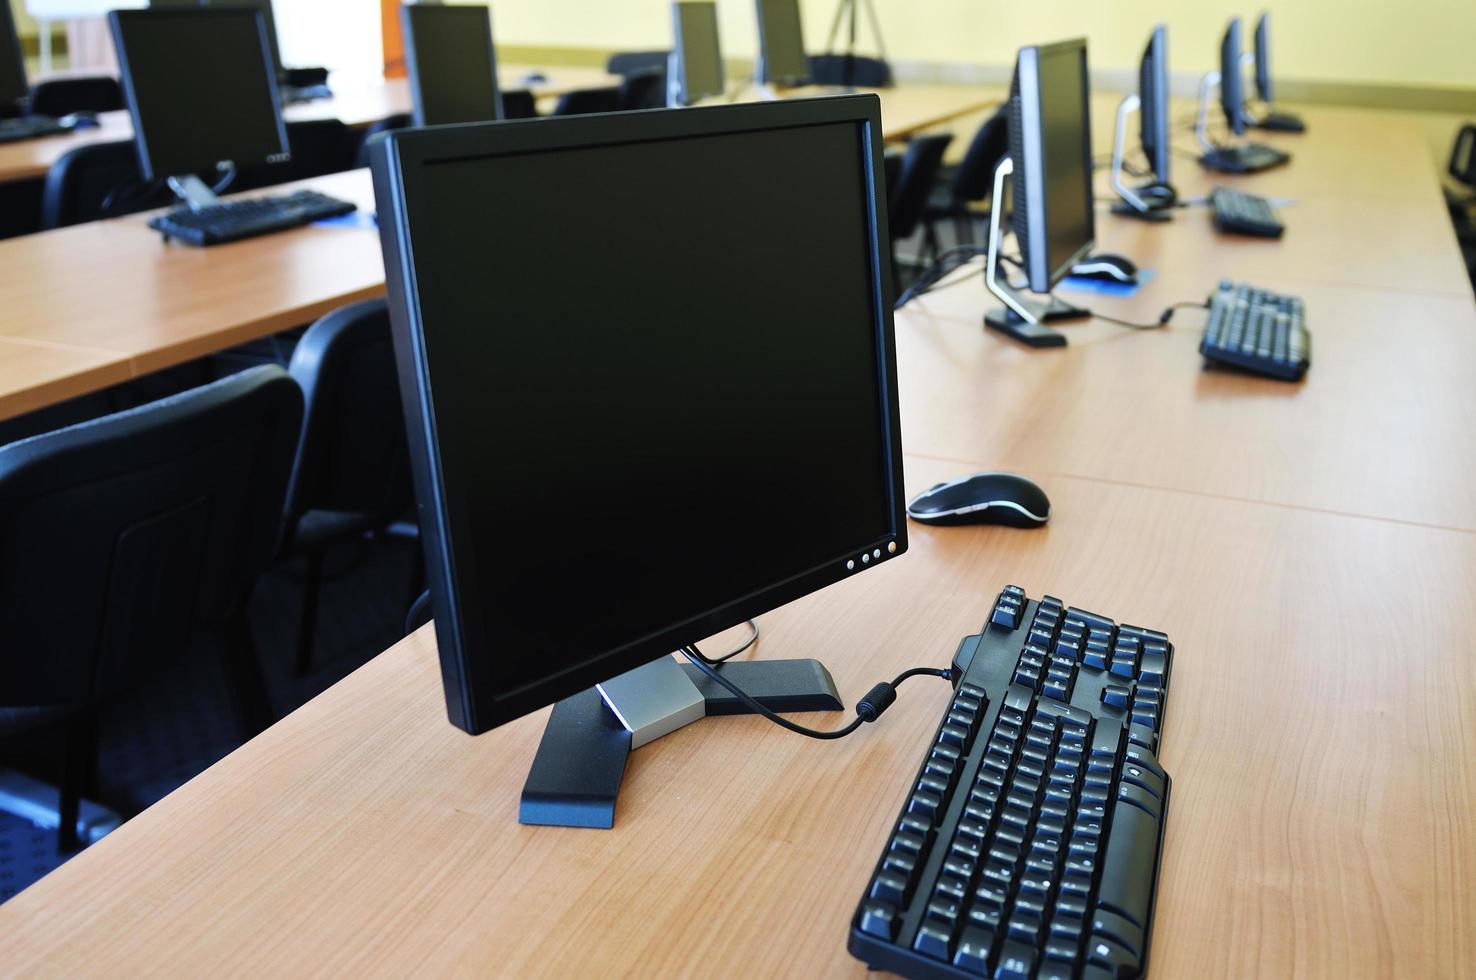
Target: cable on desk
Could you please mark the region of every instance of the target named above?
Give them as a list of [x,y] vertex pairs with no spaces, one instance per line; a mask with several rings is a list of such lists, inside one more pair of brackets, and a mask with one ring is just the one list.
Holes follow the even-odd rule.
[[1098,319],[1134,330],[1154,330],[1166,327],[1178,309],[1185,308],[1198,308],[1209,309],[1209,303],[1197,301],[1185,301],[1173,304],[1166,308],[1160,316],[1157,322],[1151,323],[1138,323],[1119,319],[1093,311],[1092,315]]
[[896,687],[913,676],[935,676],[952,681],[953,669],[913,668],[905,671],[889,683],[884,682],[876,685],[856,705],[856,718],[845,727],[828,731],[812,729],[792,722],[766,707],[736,686],[716,669],[719,662],[706,658],[694,644],[680,649],[690,662],[715,682],[726,689],[753,712],[794,733],[820,740],[835,740],[850,735],[865,723],[876,721],[896,699]]
[[745,621],[751,632],[746,642],[724,655],[710,660],[712,664],[719,664],[727,661],[746,651],[756,643],[760,635],[760,629],[754,620],[750,619]]

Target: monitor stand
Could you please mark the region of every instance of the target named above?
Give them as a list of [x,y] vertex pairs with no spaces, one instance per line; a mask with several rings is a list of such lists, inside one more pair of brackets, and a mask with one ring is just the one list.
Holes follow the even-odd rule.
[[[613,826],[615,808],[629,752],[704,716],[752,713],[740,701],[697,668],[668,656],[633,670],[555,704],[522,793],[519,814],[520,824],[608,829]],[[841,711],[844,705],[827,670],[816,660],[726,662],[716,669],[758,702],[775,711]]]
[[[985,279],[987,289],[1004,304],[1003,308],[992,310],[985,317],[985,325],[1034,348],[1064,347],[1067,343],[1065,336],[1041,324],[1048,322],[1089,318],[1091,314],[1089,310],[1065,303],[1048,294],[1043,301],[1029,299],[998,276],[1000,246],[1005,233],[1003,226],[1005,207],[994,207],[990,219],[990,233],[986,260]],[[992,201],[1005,201],[1005,180],[1013,171],[1013,160],[1007,156],[995,169]]]
[[[1111,207],[1111,213],[1157,223],[1171,221],[1174,196],[1172,187],[1165,183],[1148,185],[1144,188],[1134,189],[1126,183],[1124,165],[1127,117],[1141,108],[1141,97],[1135,93],[1124,98],[1118,109],[1111,168],[1111,184],[1122,200]],[[1167,138],[1169,134],[1161,134],[1161,138]]]
[[168,177],[167,184],[176,195],[191,211],[197,211],[220,203],[220,198],[210,187],[194,175]]

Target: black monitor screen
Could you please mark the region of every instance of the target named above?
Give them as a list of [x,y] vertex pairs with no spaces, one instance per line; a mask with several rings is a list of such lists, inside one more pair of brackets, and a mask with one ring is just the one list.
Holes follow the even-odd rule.
[[410,76],[416,124],[421,126],[498,120],[501,116],[489,7],[481,6],[417,4],[402,6],[408,72]]
[[1222,40],[1221,51],[1221,77],[1220,88],[1222,109],[1228,126],[1237,135],[1245,133],[1244,102],[1244,87],[1241,63],[1241,23],[1238,17],[1230,21]]
[[1167,50],[1166,29],[1160,25],[1154,30],[1141,62],[1139,83],[1141,144],[1156,181],[1167,184],[1170,179],[1170,132],[1167,77]]
[[280,75],[282,71],[282,63],[279,47],[279,41],[276,29],[272,0],[200,0],[202,6],[250,8],[260,11],[265,21],[266,33],[273,70]]
[[689,105],[710,97],[721,96],[725,90],[724,72],[719,41],[716,4],[711,2],[683,2],[674,4],[675,34],[679,70],[682,83],[682,102]]
[[803,38],[799,0],[757,0],[758,27],[762,73],[759,82],[767,84],[798,85],[807,80],[809,75]]
[[[450,588],[436,597],[436,621],[443,657],[460,648],[469,694],[447,681],[453,721],[475,732],[563,697],[876,563],[902,547],[890,319],[885,307],[868,122],[854,118],[800,125],[794,121],[828,113],[856,116],[858,99],[816,110],[816,102],[692,110],[590,127],[590,117],[497,125],[505,152],[488,154],[443,141],[445,157],[402,167],[409,256],[395,259],[392,232],[385,232],[394,300],[397,266],[412,267],[423,361],[401,387],[427,386],[434,420]],[[386,154],[426,136],[459,136],[468,130],[396,134]],[[680,118],[694,115],[708,132],[676,133]],[[403,373],[410,329],[396,322]],[[381,216],[389,177],[375,165]],[[454,593],[457,614],[440,603]],[[572,133],[583,145],[559,145]]]
[[12,106],[28,96],[28,87],[21,46],[11,10],[10,0],[0,0],[0,107]]
[[271,72],[263,19],[257,11],[242,8],[226,9],[158,9],[114,11],[110,16],[144,176],[150,179],[201,172],[227,160],[241,166],[287,159],[289,149],[279,108],[275,75]]
[[1269,13],[1263,13],[1258,20],[1255,36],[1255,66],[1258,95],[1262,102],[1269,104],[1274,101],[1272,79],[1270,65]]

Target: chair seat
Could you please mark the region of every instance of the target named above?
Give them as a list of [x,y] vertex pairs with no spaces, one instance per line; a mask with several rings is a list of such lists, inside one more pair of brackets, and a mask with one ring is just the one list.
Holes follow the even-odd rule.
[[0,736],[12,735],[65,720],[74,715],[77,709],[71,706],[27,706],[23,707],[0,707]]

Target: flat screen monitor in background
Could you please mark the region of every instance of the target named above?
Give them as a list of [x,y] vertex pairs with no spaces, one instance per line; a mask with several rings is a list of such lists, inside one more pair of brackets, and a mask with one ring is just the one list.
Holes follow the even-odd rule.
[[[635,114],[582,116],[392,133],[371,151],[391,309],[418,496],[428,516],[424,541],[447,704],[453,724],[477,734],[557,701],[523,798],[522,822],[608,826],[627,751],[645,740],[621,730],[618,689],[670,703],[661,684],[673,676],[684,704],[695,688],[669,652],[886,562],[906,547],[885,208],[879,102],[872,95]],[[772,691],[811,692],[826,672],[813,660],[738,664]],[[765,650],[798,649],[782,632],[770,633]],[[798,668],[807,678],[795,690],[777,679]]]
[[1235,135],[1244,135],[1246,128],[1244,84],[1241,59],[1241,23],[1239,17],[1231,19],[1223,36],[1220,51],[1220,101],[1227,125]]
[[1255,77],[1258,97],[1261,102],[1269,105],[1274,102],[1273,85],[1270,64],[1269,13],[1262,13],[1258,20],[1254,38],[1255,50]]
[[759,84],[792,87],[807,84],[810,78],[803,36],[799,0],[756,0],[759,46],[759,58],[756,79]]
[[0,0],[0,108],[15,108],[29,96],[29,89],[25,69],[23,53],[13,16],[10,0]]
[[1166,28],[1160,24],[1154,29],[1143,55],[1140,67],[1139,92],[1141,102],[1140,115],[1140,143],[1156,181],[1168,185],[1170,178],[1171,132],[1170,128]]
[[[1023,261],[1030,292],[1047,296],[1073,265],[1091,251],[1095,234],[1089,113],[1089,84],[1086,40],[1078,39],[1020,49],[1010,96],[1011,151],[996,176],[996,188],[1002,192],[1002,174],[1011,175],[1012,225]],[[1005,309],[993,311],[985,318],[988,324],[1032,346],[1063,346],[1065,337],[1040,325],[1041,321],[1083,317],[1089,312],[1052,299],[1046,304],[1031,302],[999,279],[998,251],[1003,228],[993,221],[986,285],[1005,303]]]
[[258,10],[240,7],[115,10],[109,16],[143,176],[152,180],[209,172],[226,163],[238,168],[286,161],[290,156],[286,130],[280,111],[276,75],[271,66],[265,21]]
[[201,5],[209,7],[233,7],[254,9],[260,12],[264,20],[272,68],[280,79],[284,72],[274,14],[272,0],[199,0]]
[[674,32],[674,41],[672,83],[674,91],[673,103],[688,107],[706,98],[721,96],[725,90],[725,77],[719,39],[716,4],[712,2],[677,2],[672,4]]
[[412,94],[414,123],[418,126],[494,121],[502,118],[490,8],[482,5],[406,4],[401,9],[407,67]]

